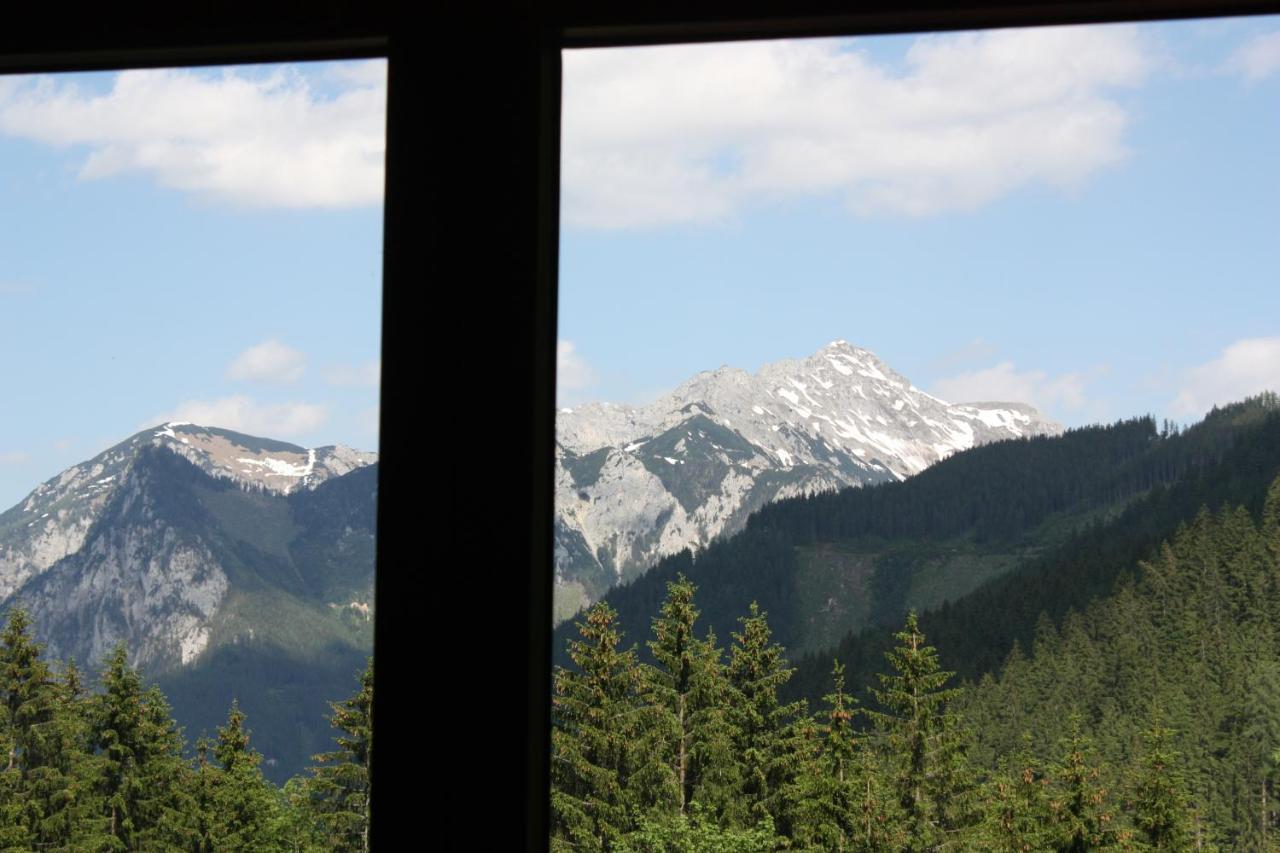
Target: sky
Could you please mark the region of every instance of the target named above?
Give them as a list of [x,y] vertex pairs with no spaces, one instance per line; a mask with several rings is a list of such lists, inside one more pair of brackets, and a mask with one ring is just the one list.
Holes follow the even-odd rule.
[[314,446],[337,443],[377,450],[386,63],[379,61],[0,77],[0,432],[0,511],[15,504],[40,482],[145,428],[179,419]]
[[770,361],[807,356],[837,338],[871,350],[916,385],[951,402],[1006,400],[1028,402],[1069,427],[1147,414],[1187,424],[1214,406],[1280,385],[1280,17],[1257,17],[1128,25],[996,30],[988,32],[565,51],[557,398],[566,408],[593,400],[640,404],[654,400],[697,372],[729,365],[754,371]]

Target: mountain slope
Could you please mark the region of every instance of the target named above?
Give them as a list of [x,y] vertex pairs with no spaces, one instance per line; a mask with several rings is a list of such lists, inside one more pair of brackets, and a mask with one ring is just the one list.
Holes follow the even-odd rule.
[[[1016,568],[920,615],[921,627],[940,650],[944,666],[973,681],[998,668],[1016,643],[1029,650],[1042,617],[1058,622],[1124,583],[1139,562],[1155,555],[1161,541],[1174,538],[1180,526],[1191,523],[1204,507],[1214,511],[1237,504],[1258,515],[1270,484],[1280,472],[1280,398],[1267,394],[1211,412],[1202,422],[1181,433],[1159,434],[1149,451],[1114,473],[1115,484],[1130,483],[1133,490],[1126,500],[1119,491],[1107,511],[1082,514],[1066,526],[1058,542],[1023,561]],[[833,657],[848,665],[852,678],[866,679],[880,667],[891,640],[884,628],[869,628],[848,633],[836,646],[810,652],[798,660],[798,672],[789,689],[797,695],[818,696],[825,687]]]
[[837,340],[806,359],[774,362],[754,374],[727,367],[699,374],[665,397],[643,408],[598,403],[560,411],[557,416],[555,527],[558,616],[566,616],[616,583],[633,577],[662,557],[687,549],[701,549],[718,536],[739,530],[754,510],[785,497],[906,479],[955,452],[1000,439],[1060,433],[1062,429],[1021,403],[948,404],[921,391],[867,351]]
[[1054,757],[1055,747],[1069,731],[1070,711],[1080,713],[1103,762],[1122,768],[1154,718],[1169,728],[1169,747],[1186,782],[1198,839],[1223,849],[1272,849],[1265,839],[1274,829],[1277,786],[1273,753],[1280,745],[1280,649],[1275,641],[1280,627],[1280,481],[1272,483],[1260,519],[1244,509],[1226,504],[1215,513],[1201,512],[1105,595],[1059,619],[1039,619],[1031,644],[1015,646],[997,675],[985,675],[975,690],[966,691],[960,711],[976,732],[972,755],[982,765],[994,767],[999,757],[1019,753],[1025,732],[1042,762]]
[[[1158,431],[1150,418],[1070,431],[1061,436],[999,442],[957,454],[906,481],[780,501],[755,514],[741,533],[711,545],[695,557],[687,552],[664,559],[646,574],[606,595],[629,642],[647,639],[650,619],[665,595],[665,584],[683,572],[698,586],[703,626],[726,638],[753,600],[768,614],[775,638],[795,656],[800,669],[788,689],[817,700],[828,687],[833,656],[848,666],[850,684],[872,683],[891,640],[887,627],[898,625],[907,608],[922,610],[921,624],[945,655],[944,665],[974,679],[1000,663],[1016,638],[1028,639],[1042,610],[1055,617],[1109,591],[1116,578],[1206,503],[1214,507],[1229,499],[1255,508],[1280,465],[1280,403],[1270,396],[1211,413],[1203,423],[1183,432]],[[573,625],[561,625],[552,647],[560,662]]]
[[[377,470],[373,455],[334,448],[312,450],[193,425],[171,425],[133,438],[46,484],[1,518],[15,587],[3,603],[25,607],[50,655],[95,665],[119,642],[127,644],[132,665],[166,685],[179,721],[197,734],[222,724],[231,695],[214,707],[208,697],[232,693],[257,714],[250,724],[260,736],[269,774],[280,780],[303,768],[313,745],[327,742],[327,701],[347,695],[371,648]],[[30,559],[32,538],[21,535],[26,523],[49,541],[59,535],[70,552],[42,567]]]
[[314,488],[323,482],[375,462],[378,456],[339,445],[308,449],[286,443],[188,423],[172,422],[139,433],[39,485],[20,503],[0,514],[0,602],[29,578],[48,569],[53,563],[80,550],[91,526],[120,486],[123,476],[141,450],[153,446],[163,447],[184,458],[210,476],[267,493],[282,494]]

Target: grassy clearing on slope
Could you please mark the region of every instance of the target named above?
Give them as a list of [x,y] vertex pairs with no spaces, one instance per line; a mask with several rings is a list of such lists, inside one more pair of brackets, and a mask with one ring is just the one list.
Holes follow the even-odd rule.
[[796,593],[803,618],[800,623],[800,635],[794,649],[796,653],[833,645],[850,629],[867,625],[872,609],[870,580],[875,568],[875,552],[853,544],[833,544],[797,547]]

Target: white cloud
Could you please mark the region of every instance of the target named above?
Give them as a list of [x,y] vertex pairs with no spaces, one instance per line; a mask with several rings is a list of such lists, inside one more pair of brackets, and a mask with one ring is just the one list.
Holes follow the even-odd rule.
[[365,87],[372,87],[385,89],[387,78],[387,63],[385,59],[375,59],[333,63],[326,66],[327,75],[337,82]]
[[364,431],[376,443],[379,437],[380,425],[380,406],[374,406],[365,409],[360,412],[357,417],[357,423],[360,429]]
[[263,404],[241,394],[213,400],[190,400],[180,403],[172,412],[157,416],[148,422],[147,426],[174,420],[184,421],[267,437],[277,438],[304,435],[316,429],[328,419],[328,410],[323,406],[300,402],[291,402],[276,404]]
[[248,348],[237,356],[228,367],[226,374],[228,379],[283,383],[297,382],[305,372],[305,357],[303,353],[273,339]]
[[1171,414],[1178,416],[1201,416],[1214,406],[1234,402],[1266,390],[1280,391],[1280,337],[1242,339],[1226,347],[1218,358],[1187,371],[1183,378],[1182,387],[1170,407]]
[[342,387],[357,387],[376,388],[380,386],[381,370],[381,361],[376,359],[361,365],[340,365],[330,369],[325,375],[325,381],[329,384]]
[[11,451],[9,452],[0,452],[0,465],[18,465],[26,463],[30,460],[30,455],[24,452],[18,451]]
[[1139,84],[1152,64],[1154,55],[1131,26],[1029,28],[916,38],[906,56],[904,73],[876,64],[855,42],[813,40],[579,50],[565,52],[562,182],[564,222],[572,226],[596,228],[642,227],[719,220],[750,204],[803,195],[838,194],[856,213],[918,216],[975,208],[1021,187],[1038,184],[1067,188],[1123,157],[1126,113],[1109,94],[1112,88]]
[[90,149],[80,171],[81,178],[94,179],[127,173],[147,174],[164,186],[246,205],[300,208],[339,208],[380,203],[382,198],[385,134],[385,65],[380,76],[367,69],[348,73],[344,90],[332,98],[320,97],[297,69],[285,68],[264,76],[229,70],[133,70],[117,73],[110,91],[100,95],[84,91],[73,82],[45,77],[25,78],[0,88],[0,133],[62,146],[86,146]]
[[1255,36],[1235,50],[1226,63],[1226,70],[1240,75],[1250,81],[1258,81],[1280,71],[1280,30]]
[[983,362],[995,355],[997,351],[996,347],[980,336],[960,346],[943,353],[933,360],[932,365],[935,369],[940,371]]
[[1087,405],[1086,387],[1096,376],[1106,372],[1106,368],[1095,368],[1086,372],[1070,372],[1052,376],[1041,370],[1018,371],[1011,361],[1003,361],[992,367],[940,379],[934,383],[932,393],[941,398],[953,402],[1019,402],[1031,405],[1043,412],[1058,407],[1078,411]]
[[12,281],[0,280],[0,296],[9,295],[17,295],[27,293],[32,290],[31,286],[21,281]]
[[582,390],[593,384],[596,380],[596,375],[594,371],[577,352],[575,344],[567,340],[559,340],[557,348],[557,392],[573,392]]

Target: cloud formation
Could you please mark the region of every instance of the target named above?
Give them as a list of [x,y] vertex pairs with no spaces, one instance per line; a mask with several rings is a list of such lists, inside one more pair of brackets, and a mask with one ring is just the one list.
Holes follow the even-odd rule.
[[565,58],[562,174],[564,222],[582,228],[630,228],[716,221],[751,205],[790,197],[838,194],[856,214],[921,216],[975,208],[1022,187],[1041,184],[1067,189],[1124,156],[1125,112],[1111,95],[1112,89],[1140,84],[1153,61],[1137,30],[1129,26],[1040,28],[919,37],[908,50],[902,72],[877,64],[852,41],[811,40],[566,51]]
[[180,69],[122,71],[116,75],[110,91],[100,95],[84,91],[72,81],[43,77],[13,79],[0,89],[0,133],[61,146],[85,146],[89,149],[79,174],[85,180],[130,173],[146,174],[164,186],[250,206],[301,208],[340,208],[376,204],[382,200],[385,145],[385,62],[378,61],[332,78],[342,89],[335,97],[321,97],[297,69],[283,68],[264,76],[228,69],[220,72]]
[[378,358],[361,365],[340,365],[332,368],[325,373],[324,379],[328,384],[340,387],[352,387],[375,388],[379,387],[381,375],[381,363]]
[[205,426],[219,427],[264,437],[277,438],[301,436],[313,431],[327,420],[329,411],[323,406],[301,402],[273,404],[260,403],[244,395],[236,395],[212,400],[190,400],[182,402],[170,413],[157,416],[147,426],[170,421],[185,421]]
[[373,406],[360,411],[357,416],[357,423],[360,429],[377,441],[380,430],[380,406]]
[[1234,51],[1226,64],[1227,70],[1240,75],[1252,82],[1259,81],[1280,71],[1280,31],[1255,35]]
[[931,393],[949,402],[1022,402],[1033,406],[1043,412],[1051,408],[1082,409],[1089,402],[1086,393],[1086,386],[1106,369],[1101,367],[1087,372],[1075,371],[1052,376],[1041,370],[1017,371],[1012,361],[1003,361],[994,366],[937,380]]
[[596,373],[577,352],[575,344],[567,340],[559,340],[557,347],[557,370],[556,377],[558,394],[583,390],[596,382]]
[[986,361],[997,353],[997,348],[982,337],[977,337],[965,344],[941,354],[933,360],[932,366],[939,371],[952,369]]
[[0,452],[0,465],[13,465],[24,464],[30,460],[30,455],[24,452],[18,451],[10,451],[8,452]]
[[284,344],[277,340],[272,339],[248,348],[237,356],[228,367],[226,374],[228,379],[280,383],[289,383],[299,381],[305,371],[305,357],[303,353]]
[[1263,391],[1280,391],[1280,337],[1241,339],[1226,347],[1218,358],[1189,370],[1184,375],[1180,391],[1170,405],[1170,412],[1175,416],[1200,417],[1214,406],[1235,402]]

